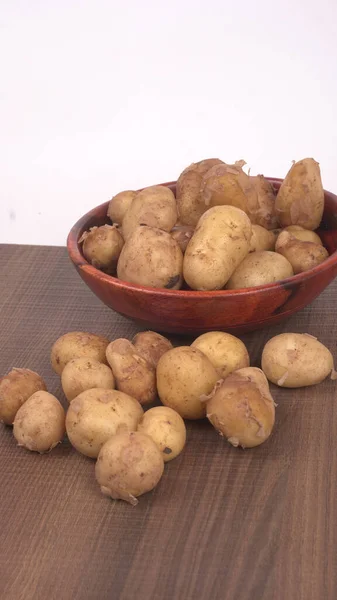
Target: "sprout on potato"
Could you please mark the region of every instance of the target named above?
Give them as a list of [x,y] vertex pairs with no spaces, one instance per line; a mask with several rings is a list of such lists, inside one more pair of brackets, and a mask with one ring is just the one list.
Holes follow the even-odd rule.
[[177,457],[182,451],[186,442],[186,428],[182,417],[174,410],[165,406],[158,406],[147,410],[138,425],[138,431],[151,437],[158,447],[162,454],[164,462],[168,462]]
[[28,369],[20,368],[13,368],[9,373],[0,379],[0,421],[8,425],[12,425],[18,410],[35,392],[47,390],[44,380],[35,372]]
[[62,441],[65,433],[65,413],[61,404],[55,396],[45,391],[38,391],[33,394],[21,407],[17,412],[14,420],[13,429],[14,436],[19,445],[31,451],[42,453],[48,452],[53,449],[56,445]]

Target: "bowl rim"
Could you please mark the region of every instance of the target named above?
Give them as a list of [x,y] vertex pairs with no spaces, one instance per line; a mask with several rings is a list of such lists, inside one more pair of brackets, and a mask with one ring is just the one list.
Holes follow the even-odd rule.
[[[337,264],[337,250],[321,263],[315,267],[309,270],[275,282],[253,287],[230,290],[223,289],[207,291],[157,288],[130,283],[107,274],[87,262],[80,250],[78,241],[86,223],[90,218],[95,216],[97,210],[108,206],[109,200],[95,207],[83,215],[72,227],[67,237],[67,248],[70,258],[76,267],[94,278],[105,282],[109,285],[122,290],[127,290],[150,295],[155,294],[160,297],[169,299],[178,298],[188,298],[198,300],[202,298],[226,298],[250,295],[269,290],[275,289],[281,285],[288,288],[295,284],[306,282],[313,278],[316,274],[328,271],[332,266]],[[324,189],[324,194],[328,194],[335,204],[337,210],[337,195]],[[270,182],[282,183],[283,179],[274,177],[265,177]],[[176,185],[176,180],[155,185],[161,185],[167,187]],[[140,191],[145,188],[140,188]]]

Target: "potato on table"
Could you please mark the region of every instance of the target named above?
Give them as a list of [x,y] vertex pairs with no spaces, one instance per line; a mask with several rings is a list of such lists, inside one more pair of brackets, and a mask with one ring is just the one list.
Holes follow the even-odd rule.
[[310,241],[302,241],[294,236],[293,233],[285,230],[278,237],[276,244],[275,250],[289,261],[295,274],[301,273],[309,270],[317,266],[327,259],[329,255],[327,251],[322,244],[318,244]]
[[31,451],[42,453],[48,452],[64,439],[65,431],[65,413],[63,407],[56,397],[45,391],[38,391],[33,394],[21,407],[16,414],[13,425],[13,433],[18,445],[23,447]]
[[227,283],[226,289],[238,289],[254,287],[276,282],[285,279],[294,275],[293,269],[289,261],[283,256],[275,252],[267,251],[251,252],[241,263],[235,271]]
[[124,244],[123,238],[116,226],[104,225],[99,227],[92,227],[89,231],[85,231],[78,242],[83,244],[82,248],[83,254],[87,261],[96,268],[108,274],[114,275],[116,271],[118,259]]
[[138,431],[151,437],[158,447],[162,454],[164,462],[168,462],[177,457],[182,451],[186,442],[186,428],[182,417],[174,410],[166,406],[157,406],[145,412],[138,425]]
[[0,378],[0,421],[7,425],[12,425],[16,414],[19,409],[35,392],[47,390],[44,380],[35,372],[28,369],[20,368],[13,368],[8,374]]
[[124,216],[122,224],[122,233],[126,242],[138,227],[145,225],[159,229],[167,232],[171,231],[177,221],[178,216],[176,200],[172,191],[167,186],[153,186],[144,189],[137,194],[130,205]]
[[110,201],[108,207],[107,215],[111,219],[112,223],[116,223],[121,225],[125,214],[138,192],[130,190],[125,190],[115,195]]
[[146,359],[152,366],[156,368],[159,360],[162,355],[173,347],[171,342],[165,337],[155,332],[151,331],[144,331],[135,335],[132,342],[138,353]]
[[120,338],[109,344],[106,350],[106,356],[115,378],[117,389],[137,399],[140,404],[148,404],[153,402],[156,397],[156,373],[154,364],[145,359],[138,351],[136,347],[128,339]]
[[244,367],[249,367],[250,363],[249,355],[246,347],[242,341],[229,333],[215,331],[203,334],[194,340],[190,347],[196,348],[205,354],[215,368],[220,378],[225,378],[232,372]]
[[82,357],[91,358],[105,364],[107,363],[105,351],[109,343],[108,339],[102,336],[86,332],[76,332],[69,332],[57,339],[52,348],[51,353],[51,364],[53,369],[56,373],[61,374],[66,364],[73,359]]
[[61,377],[62,388],[67,399],[70,402],[83,391],[94,388],[115,389],[115,384],[114,377],[110,368],[105,364],[100,363],[96,360],[84,357],[70,360],[65,366],[62,372]]
[[223,164],[221,160],[216,158],[210,158],[194,163],[189,166],[182,172],[177,181],[176,188],[176,194],[179,217],[182,224],[194,227],[203,213],[207,210],[208,206],[206,206],[201,193],[201,186],[204,175],[214,166],[219,164]]

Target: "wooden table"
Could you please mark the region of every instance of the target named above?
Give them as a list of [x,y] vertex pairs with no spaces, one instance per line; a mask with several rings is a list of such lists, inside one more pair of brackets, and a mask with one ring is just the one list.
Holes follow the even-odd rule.
[[[259,448],[244,451],[230,447],[205,421],[188,423],[188,441],[185,452],[166,467],[164,476],[155,491],[142,497],[137,507],[103,498],[94,478],[94,462],[75,452],[67,442],[42,456],[17,448],[10,427],[0,426],[0,600],[102,600],[106,599],[141,600],[337,600],[337,406],[336,383],[328,380],[319,386],[297,390],[271,389],[278,406],[275,430],[270,440]],[[86,330],[107,335],[110,339],[132,336],[138,330],[136,326],[102,305],[78,277],[63,248],[16,246],[0,246],[0,374],[14,366],[30,368],[39,372],[47,381],[48,389],[65,403],[58,376],[51,370],[49,359],[51,344],[65,331]],[[308,332],[319,337],[337,356],[336,281],[312,305],[278,327],[247,335],[244,339],[250,351],[253,365],[258,365],[263,345],[272,335],[284,331]]]

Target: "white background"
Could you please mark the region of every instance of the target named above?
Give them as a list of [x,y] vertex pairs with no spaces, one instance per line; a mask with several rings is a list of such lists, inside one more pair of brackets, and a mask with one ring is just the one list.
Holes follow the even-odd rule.
[[59,0],[0,0],[0,242],[64,245],[69,228],[87,210],[107,200],[118,191],[176,179],[182,169],[193,161],[217,156],[229,163],[244,157],[254,173],[284,177],[292,160],[312,156],[321,163],[324,188],[337,191],[337,0],[241,0],[236,2],[224,0],[106,0],[89,1]]

